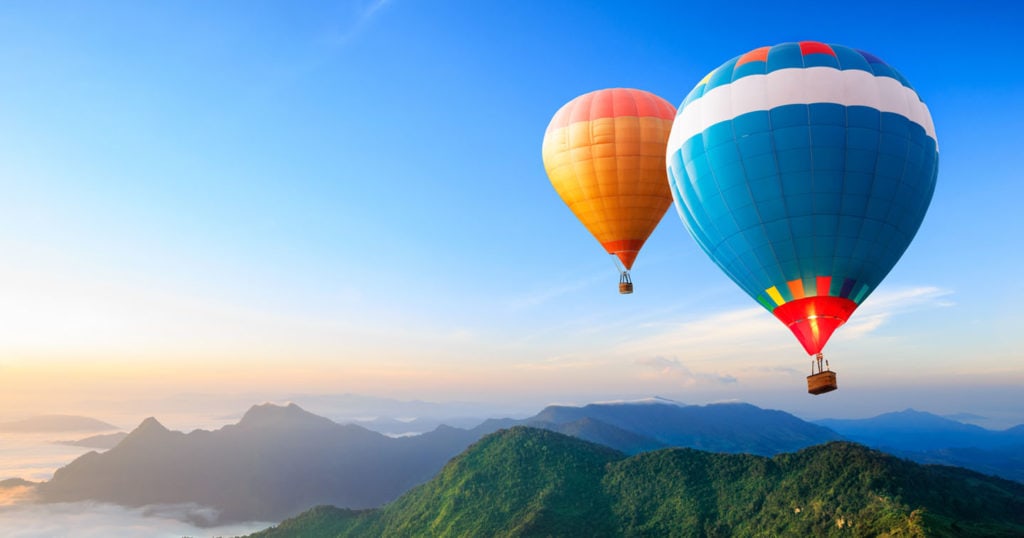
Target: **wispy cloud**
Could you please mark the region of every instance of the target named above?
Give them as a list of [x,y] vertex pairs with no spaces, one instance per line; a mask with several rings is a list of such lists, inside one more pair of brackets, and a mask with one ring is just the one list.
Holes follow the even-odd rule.
[[753,371],[768,374],[782,374],[790,376],[795,375],[806,375],[802,371],[795,368],[782,366],[769,366],[765,367],[756,367],[751,370]]
[[537,371],[574,370],[586,370],[605,365],[612,365],[616,363],[615,359],[601,358],[596,358],[590,354],[586,353],[568,353],[564,354],[549,356],[539,360],[519,362],[513,365],[515,368],[524,370]]
[[955,302],[951,300],[952,291],[932,286],[919,286],[906,288],[883,289],[869,297],[852,317],[843,329],[836,333],[836,340],[853,340],[874,332],[893,317],[927,309],[942,308],[954,306]]
[[287,88],[329,64],[338,56],[344,53],[346,48],[369,27],[372,21],[376,19],[385,7],[391,4],[391,0],[355,0],[338,4],[346,10],[328,19],[325,23],[326,28],[313,37],[314,48],[288,62],[280,62],[275,65],[275,70],[260,83],[251,88],[246,100],[259,107],[262,102],[272,99]]
[[336,47],[345,45],[352,41],[370,22],[381,10],[391,3],[391,0],[371,0],[363,2],[352,2],[354,13],[344,18],[327,35],[325,41],[331,45]]
[[594,286],[600,281],[609,279],[608,274],[603,274],[599,275],[595,274],[589,278],[585,278],[569,281],[564,281],[544,288],[535,290],[518,296],[507,303],[510,310],[517,311],[539,306],[561,296],[579,291]]
[[[710,359],[747,352],[755,352],[762,356],[771,351],[791,348],[790,336],[773,316],[759,306],[713,313],[702,317],[663,323],[647,337],[632,340],[621,345],[618,351],[625,353],[664,356],[672,350],[685,350],[688,357]],[[950,299],[952,291],[932,286],[920,286],[879,291],[870,297],[845,326],[835,334],[847,340],[858,338],[876,330],[894,317],[923,309],[948,307],[954,304]]]
[[911,309],[917,309],[923,307],[946,307],[956,305],[949,297],[954,291],[932,286],[918,286],[892,289],[883,289],[873,295],[864,303],[858,312],[871,314],[880,311],[892,311],[901,312]]
[[653,370],[656,374],[662,377],[669,377],[687,386],[712,384],[719,385],[736,383],[737,379],[733,375],[701,372],[696,373],[692,371],[677,358],[668,358],[661,356],[654,357],[636,360],[635,363],[647,369]]
[[774,349],[784,349],[788,344],[784,331],[780,334],[778,321],[759,306],[741,309],[719,312],[698,318],[664,323],[657,327],[646,337],[633,339],[622,344],[615,350],[619,353],[629,355],[664,356],[684,352],[692,359],[704,360],[752,352],[762,353]]

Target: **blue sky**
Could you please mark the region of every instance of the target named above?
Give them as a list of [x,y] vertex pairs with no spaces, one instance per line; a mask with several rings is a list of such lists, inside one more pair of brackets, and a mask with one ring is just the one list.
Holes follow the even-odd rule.
[[595,89],[620,86],[643,88],[678,104],[705,74],[730,58],[759,46],[806,39],[838,43],[870,51],[902,71],[932,110],[941,150],[938,189],[922,228],[900,264],[826,348],[844,389],[812,402],[824,414],[868,412],[886,406],[1012,415],[1024,421],[1024,370],[1015,343],[1024,291],[1017,269],[1024,257],[1018,159],[1024,103],[1018,44],[1021,8],[1012,2],[938,2],[915,8],[889,2],[776,8],[763,3],[390,1],[337,2],[5,3],[0,12],[0,332],[0,389],[25,400],[72,391],[90,399],[114,391],[241,390],[337,391],[432,399],[564,400],[660,394],[690,402],[737,399],[790,409],[813,404],[802,388],[807,359],[795,339],[706,259],[671,209],[634,265],[635,295],[618,296],[613,263],[558,199],[543,170],[539,149],[547,121],[566,100]]

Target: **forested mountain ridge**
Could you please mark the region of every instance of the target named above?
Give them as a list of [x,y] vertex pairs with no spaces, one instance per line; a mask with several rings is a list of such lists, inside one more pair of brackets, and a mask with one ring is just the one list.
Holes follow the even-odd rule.
[[1024,485],[951,467],[917,465],[849,442],[835,442],[769,458],[743,454],[716,454],[690,449],[665,449],[630,457],[602,446],[547,431],[518,427],[489,435],[450,462],[436,477],[381,509],[361,512],[319,507],[252,537],[451,536],[1015,536],[1024,535]]

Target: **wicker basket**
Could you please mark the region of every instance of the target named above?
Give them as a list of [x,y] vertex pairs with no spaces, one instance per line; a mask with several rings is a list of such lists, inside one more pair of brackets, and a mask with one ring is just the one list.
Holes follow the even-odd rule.
[[813,395],[818,395],[832,391],[837,389],[836,376],[835,372],[829,371],[824,371],[807,377],[808,392]]
[[633,294],[633,284],[630,282],[619,282],[619,294]]

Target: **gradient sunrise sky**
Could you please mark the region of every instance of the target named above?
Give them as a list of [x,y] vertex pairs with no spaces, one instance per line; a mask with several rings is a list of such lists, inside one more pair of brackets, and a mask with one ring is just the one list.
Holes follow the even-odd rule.
[[[0,415],[75,411],[86,402],[188,392],[266,394],[345,392],[403,398],[552,402],[661,395],[692,403],[736,399],[811,416],[863,416],[904,407],[989,416],[1000,426],[1024,421],[1024,362],[1016,338],[1024,321],[1022,176],[1019,168],[1024,102],[1018,25],[1024,10],[1017,2],[933,2],[910,7],[898,2],[819,3],[788,10],[761,2],[359,1],[335,2],[6,2],[0,10]],[[623,86],[650,90],[677,105],[708,71],[752,48],[800,39],[839,43],[872,52],[904,73],[931,109],[941,149],[938,188],[922,228],[900,263],[826,348],[842,389],[815,399],[803,391],[809,360],[790,332],[737,287],[704,255],[671,209],[634,265],[635,295],[618,296],[614,264],[557,197],[544,172],[540,150],[546,124],[562,103],[593,89]]]

